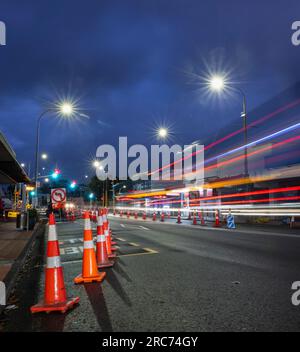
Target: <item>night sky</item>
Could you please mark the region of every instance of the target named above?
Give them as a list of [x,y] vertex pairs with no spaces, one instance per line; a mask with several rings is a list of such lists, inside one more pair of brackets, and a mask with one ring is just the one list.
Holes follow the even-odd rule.
[[203,82],[208,72],[230,72],[230,80],[246,91],[249,111],[299,80],[300,80],[300,46],[296,47],[291,44],[292,22],[300,19],[300,0],[253,1],[229,0],[180,0],[120,0],[93,0],[79,1],[75,0],[29,1],[2,0],[0,4],[0,20],[5,22],[7,27],[7,46],[0,46],[0,128],[16,152],[18,160],[33,165],[36,120],[48,102],[69,96],[78,101],[78,105],[89,118],[82,116],[73,121],[62,121],[50,115],[43,120],[41,128],[41,151],[50,154],[45,166],[52,168],[56,165],[62,169],[64,175],[81,181],[86,173],[92,176],[93,170],[90,164],[95,154],[97,146],[104,143],[116,144],[119,136],[128,136],[130,145],[137,143],[148,145],[155,142],[154,129],[161,125],[170,126],[172,133],[171,143],[187,144],[197,140],[214,140],[218,130],[236,118],[241,110],[240,96],[236,95],[216,98],[207,94]]

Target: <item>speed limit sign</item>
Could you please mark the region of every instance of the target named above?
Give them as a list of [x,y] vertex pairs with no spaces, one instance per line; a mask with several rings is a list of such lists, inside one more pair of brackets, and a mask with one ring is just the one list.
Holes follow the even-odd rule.
[[66,202],[66,189],[64,188],[57,188],[55,189],[51,189],[51,201],[53,205],[55,205]]

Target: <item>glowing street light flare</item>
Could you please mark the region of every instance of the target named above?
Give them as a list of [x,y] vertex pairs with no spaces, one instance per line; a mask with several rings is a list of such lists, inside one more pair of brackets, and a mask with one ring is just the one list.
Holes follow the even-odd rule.
[[100,162],[96,160],[93,162],[93,166],[96,168],[100,167]]
[[48,156],[46,153],[42,153],[44,154],[41,154],[41,158],[45,160],[49,157]]
[[225,85],[225,81],[223,77],[217,75],[210,78],[209,83],[211,90],[218,91],[220,91],[224,89]]
[[168,130],[165,128],[159,128],[158,131],[158,137],[162,138],[166,138],[168,135]]
[[69,116],[73,114],[74,109],[72,104],[68,102],[65,102],[61,104],[60,109],[61,114],[65,116]]

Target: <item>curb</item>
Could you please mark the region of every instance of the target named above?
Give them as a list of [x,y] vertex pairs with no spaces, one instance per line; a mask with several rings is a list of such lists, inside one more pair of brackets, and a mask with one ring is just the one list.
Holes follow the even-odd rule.
[[[14,262],[12,265],[11,269],[8,273],[4,279],[4,282],[6,286],[6,298],[8,299],[15,284],[16,279],[23,267],[27,257],[30,251],[33,246],[35,241],[38,236],[44,234],[45,230],[46,221],[40,221],[34,230],[31,237],[28,241],[19,256]],[[0,314],[2,313],[6,306],[0,306]]]

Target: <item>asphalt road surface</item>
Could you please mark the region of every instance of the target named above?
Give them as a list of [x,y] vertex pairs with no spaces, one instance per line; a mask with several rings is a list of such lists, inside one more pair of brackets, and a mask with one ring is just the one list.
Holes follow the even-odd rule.
[[66,315],[58,313],[31,315],[29,309],[43,293],[43,277],[45,242],[41,238],[27,263],[26,268],[19,279],[17,289],[11,303],[18,307],[6,313],[6,320],[2,321],[3,331],[208,331],[300,331],[300,306],[293,306],[291,302],[292,290],[292,282],[300,280],[300,234],[284,234],[251,230],[238,230],[208,229],[204,227],[155,223],[116,218],[110,218],[112,230],[119,248],[119,256],[114,267],[106,270],[107,274],[106,280],[101,284],[74,285],[73,280],[81,271],[83,224],[82,220],[78,220],[74,223],[57,224],[66,285],[69,296],[80,296],[80,304]]

